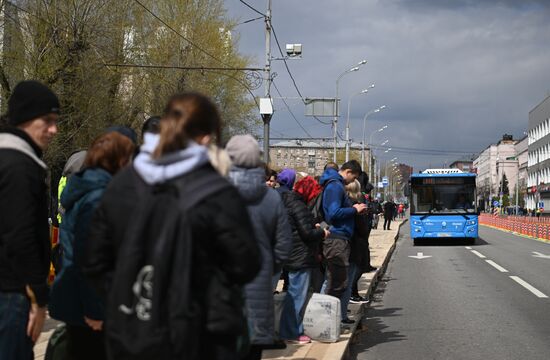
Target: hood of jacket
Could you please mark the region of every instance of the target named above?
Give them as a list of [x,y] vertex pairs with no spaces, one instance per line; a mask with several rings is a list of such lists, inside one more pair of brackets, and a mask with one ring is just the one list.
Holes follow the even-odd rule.
[[60,198],[61,205],[67,210],[71,209],[77,201],[89,193],[93,191],[106,188],[109,182],[112,178],[111,174],[105,170],[100,168],[89,168],[75,174],[68,179],[67,184]]
[[0,133],[0,148],[9,149],[15,150],[25,154],[38,164],[38,165],[44,169],[47,169],[47,165],[43,161],[41,158],[42,154],[42,150],[34,142],[26,132],[17,128],[10,127],[3,129]]
[[329,181],[333,180],[337,180],[343,183],[343,178],[338,172],[338,171],[332,168],[328,168],[322,175],[320,179],[320,184],[323,188]]
[[160,136],[148,133],[138,155],[135,159],[133,165],[136,171],[145,182],[150,185],[162,183],[174,178],[187,174],[209,162],[207,148],[192,142],[185,149],[170,153],[165,155],[159,159],[153,159],[152,154],[157,146]]
[[265,170],[262,168],[255,168],[249,169],[233,166],[229,173],[229,180],[238,190],[240,194],[248,204],[249,203],[257,202],[262,199],[268,189],[265,183]]

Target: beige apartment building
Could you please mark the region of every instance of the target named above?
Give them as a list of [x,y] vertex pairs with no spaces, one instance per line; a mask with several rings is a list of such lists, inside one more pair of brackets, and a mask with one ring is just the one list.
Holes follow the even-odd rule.
[[[321,140],[289,140],[276,143],[270,146],[270,166],[276,170],[280,170],[284,168],[292,168],[298,171],[307,173],[312,176],[321,175],[325,165],[333,160],[334,146],[331,141]],[[358,143],[352,143],[350,147],[350,159],[355,159],[361,163],[362,159],[362,145]],[[337,148],[337,163],[341,165],[345,160],[345,148],[344,144],[339,144]],[[369,153],[369,149],[365,148],[364,162],[368,165]]]

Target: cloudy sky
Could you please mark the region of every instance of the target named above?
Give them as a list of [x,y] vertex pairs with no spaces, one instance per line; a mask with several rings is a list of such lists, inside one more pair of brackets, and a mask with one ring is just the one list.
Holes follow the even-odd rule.
[[[365,96],[357,96],[352,103],[351,120],[353,141],[361,142],[362,120],[365,113],[381,105],[387,105],[387,110],[368,118],[368,134],[384,125],[388,125],[388,129],[374,137],[379,144],[388,138],[390,146],[409,149],[394,149],[387,154],[377,150],[383,159],[398,157],[399,161],[413,165],[416,169],[440,166],[481,150],[507,133],[520,138],[526,130],[529,111],[550,93],[550,0],[273,0],[273,26],[281,43],[303,43],[303,59],[287,62],[304,97],[334,97],[336,77],[364,58],[369,62],[359,70],[343,78],[340,87],[343,115],[350,95],[358,92],[375,82],[376,86]],[[240,50],[261,66],[264,62],[264,26],[261,20],[237,26]],[[272,137],[307,137],[280,100],[275,100],[276,111],[272,123]],[[290,99],[288,105],[309,134],[314,137],[331,137],[331,127],[304,116],[304,107],[300,100]],[[282,62],[274,62],[275,82],[284,97],[298,97]],[[240,22],[259,16],[237,0],[224,0],[229,14]],[[267,0],[246,0],[249,4],[264,12]],[[338,126],[343,135],[345,115]],[[263,87],[256,93],[262,96]]]

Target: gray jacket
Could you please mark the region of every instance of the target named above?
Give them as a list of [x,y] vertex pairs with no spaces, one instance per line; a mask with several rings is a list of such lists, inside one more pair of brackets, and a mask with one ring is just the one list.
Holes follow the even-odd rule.
[[278,272],[289,256],[292,248],[292,235],[286,211],[281,198],[275,190],[267,188],[265,184],[265,172],[263,168],[248,169],[233,167],[229,174],[230,181],[236,186],[247,205],[247,209],[254,229],[255,237],[259,245],[262,257],[262,267],[256,278],[245,286],[246,306],[251,340],[252,344],[272,344],[274,340],[274,313],[272,280],[274,273]]

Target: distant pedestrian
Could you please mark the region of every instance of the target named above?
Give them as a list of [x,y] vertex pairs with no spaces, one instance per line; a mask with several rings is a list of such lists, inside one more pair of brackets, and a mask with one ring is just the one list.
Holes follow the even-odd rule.
[[57,125],[60,109],[59,99],[48,87],[36,81],[23,81],[16,85],[8,101],[7,127],[0,131],[0,216],[2,227],[0,234],[0,358],[5,359],[33,359],[33,347],[42,330],[46,316],[46,308],[49,298],[47,279],[50,267],[50,246],[48,218],[48,196],[46,186],[47,166],[41,158],[44,151],[57,133]]
[[49,309],[51,317],[66,323],[68,355],[72,358],[98,360],[107,358],[102,330],[104,318],[104,304],[82,275],[82,262],[85,256],[84,251],[87,246],[92,215],[113,175],[130,162],[134,153],[135,146],[129,138],[117,132],[101,134],[92,144],[83,163],[85,170],[70,177],[61,196],[61,203],[66,212],[60,230],[61,261],[62,267],[53,284]]
[[[363,213],[366,209],[366,204],[352,204],[346,193],[344,186],[355,181],[362,171],[358,161],[352,160],[342,165],[340,172],[330,167],[324,172],[321,178],[321,184],[324,188],[322,202],[322,206],[326,223],[330,225],[330,235],[323,241],[323,254],[327,264],[326,273],[327,284],[326,289],[326,294],[337,297],[342,301],[347,288],[350,247],[350,241],[354,231],[356,213]],[[342,317],[344,324],[349,324],[355,321],[346,318],[347,309],[342,306]]]
[[395,209],[395,205],[391,199],[392,198],[388,198],[388,200],[384,203],[383,207],[384,219],[384,230],[391,230],[390,227],[392,220],[394,216]]
[[[173,96],[166,105],[161,124],[160,135],[145,143],[131,166],[126,168],[114,177],[106,190],[92,222],[88,253],[85,262],[85,273],[100,291],[108,292],[106,330],[106,345],[113,359],[133,359],[140,355],[144,358],[237,359],[247,324],[243,311],[242,286],[256,277],[261,265],[261,257],[244,201],[235,188],[215,171],[209,161],[206,145],[221,138],[221,119],[215,105],[205,96],[193,92]],[[137,255],[129,255],[133,248]]]
[[[280,175],[280,193],[288,213],[290,225],[292,229],[293,245],[291,255],[284,268],[288,271],[289,285],[280,323],[280,337],[289,341],[301,344],[310,343],[311,339],[304,334],[303,319],[311,277],[311,270],[318,267],[317,253],[323,239],[329,234],[328,230],[316,226],[312,214],[306,204],[306,199],[299,193],[293,190],[296,173],[290,169],[284,169]],[[306,183],[313,178],[304,177],[299,181]]]
[[255,239],[260,249],[262,264],[261,270],[254,279],[245,286],[245,299],[248,318],[249,335],[252,346],[250,353],[246,359],[260,359],[262,350],[276,347],[274,307],[273,300],[273,278],[274,274],[280,275],[283,264],[289,257],[292,245],[292,239],[291,230],[283,202],[276,191],[266,186],[265,181],[265,170],[262,165],[259,144],[251,135],[239,135],[231,138],[227,144],[226,149],[232,161],[233,165],[229,173],[229,179],[236,186],[244,200],[253,226]]

